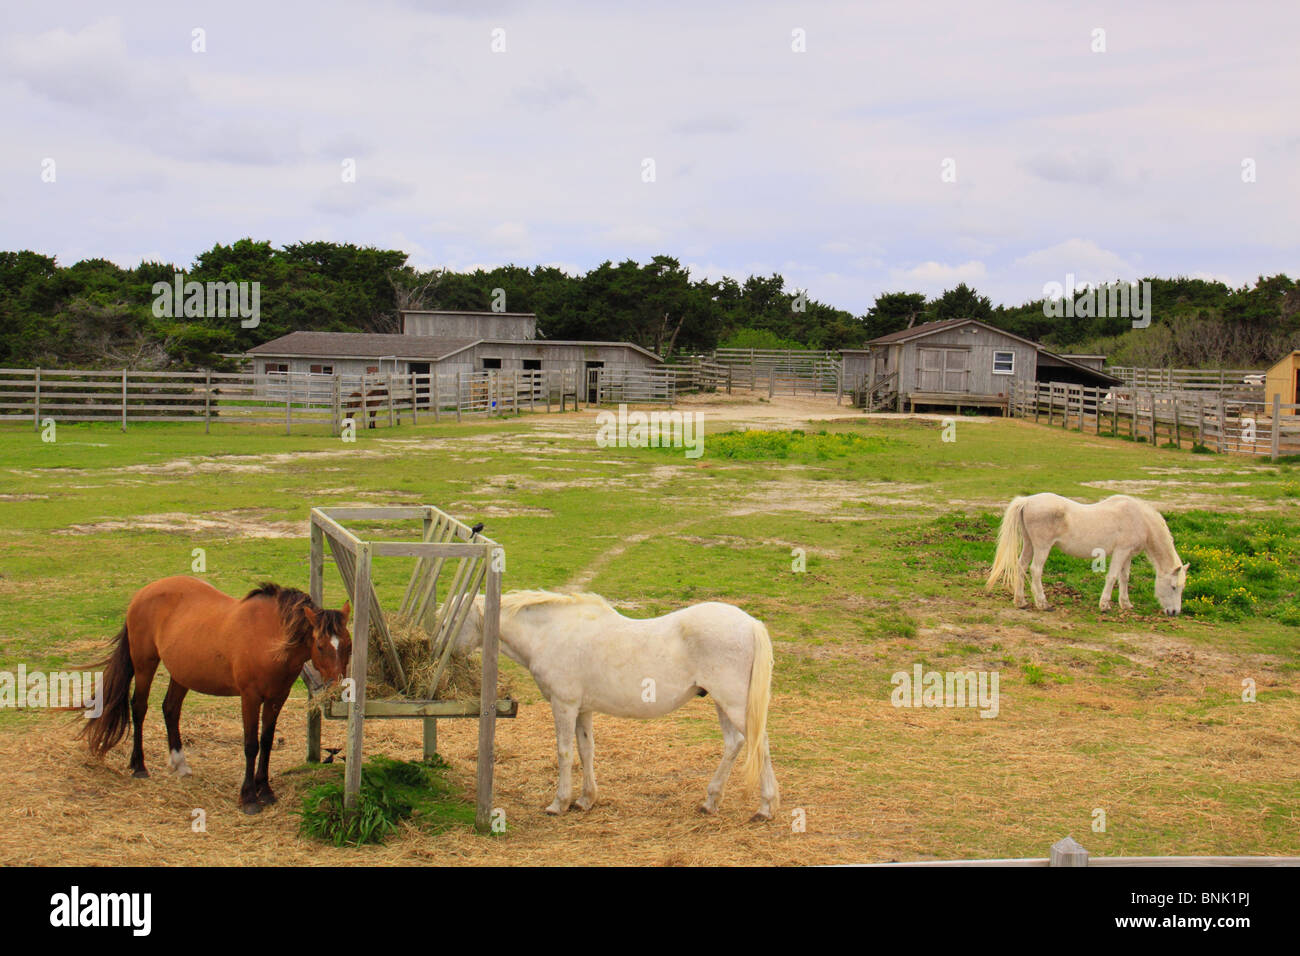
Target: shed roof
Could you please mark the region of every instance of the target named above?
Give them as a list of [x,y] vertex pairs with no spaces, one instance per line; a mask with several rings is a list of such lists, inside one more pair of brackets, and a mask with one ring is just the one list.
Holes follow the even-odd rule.
[[557,347],[568,346],[629,348],[657,361],[662,361],[661,357],[637,344],[625,342],[583,341],[528,339],[448,338],[387,333],[367,333],[296,331],[248,349],[249,354],[277,357],[390,358],[440,361],[479,344],[518,347]]

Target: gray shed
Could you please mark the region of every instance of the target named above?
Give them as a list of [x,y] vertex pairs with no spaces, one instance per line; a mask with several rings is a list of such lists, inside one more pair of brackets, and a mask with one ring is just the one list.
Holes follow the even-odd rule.
[[891,333],[868,342],[866,349],[842,350],[844,382],[868,409],[925,405],[951,407],[980,406],[1006,409],[1016,382],[1036,382],[1050,369],[1047,379],[1094,385],[1117,385],[1120,380],[1066,357],[1049,352],[1039,344],[975,319],[952,319],[928,323]]

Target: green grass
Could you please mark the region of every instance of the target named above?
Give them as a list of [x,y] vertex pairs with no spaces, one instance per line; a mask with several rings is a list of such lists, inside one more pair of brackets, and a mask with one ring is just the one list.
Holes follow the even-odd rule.
[[476,808],[446,781],[446,764],[439,759],[417,762],[398,761],[376,755],[363,764],[361,786],[357,804],[351,811],[343,807],[343,765],[324,766],[317,772],[332,778],[313,785],[303,795],[299,816],[302,835],[339,847],[384,843],[406,821],[426,832],[435,833],[454,827],[473,827]]

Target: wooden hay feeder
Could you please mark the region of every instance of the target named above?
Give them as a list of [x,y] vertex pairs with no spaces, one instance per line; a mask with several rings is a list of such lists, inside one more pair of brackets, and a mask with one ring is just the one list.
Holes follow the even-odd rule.
[[[322,607],[326,544],[338,569],[353,608],[353,638],[349,673],[354,677],[352,700],[333,700],[307,716],[307,760],[320,761],[321,716],[348,720],[345,777],[345,807],[354,808],[360,790],[365,719],[422,719],[425,757],[435,755],[437,718],[477,718],[479,722],[476,807],[476,829],[488,831],[492,809],[495,718],[516,716],[517,701],[497,699],[500,596],[504,549],[434,506],[313,508],[311,512],[310,549],[310,597]],[[437,663],[432,680],[424,687],[414,687],[405,672],[372,582],[372,559],[379,557],[416,557],[398,614],[424,626],[430,636],[430,654]],[[432,697],[450,657],[453,640],[469,612],[472,599],[481,592],[485,596],[480,700],[439,700]],[[364,540],[344,526],[343,522],[406,521],[419,519],[424,523],[421,541]],[[377,635],[388,677],[409,696],[393,700],[366,700],[369,636],[372,631]],[[440,576],[454,568],[442,594],[438,594]]]

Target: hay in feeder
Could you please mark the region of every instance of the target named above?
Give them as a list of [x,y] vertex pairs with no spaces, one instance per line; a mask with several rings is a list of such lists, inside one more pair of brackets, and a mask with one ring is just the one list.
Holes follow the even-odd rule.
[[[368,653],[366,693],[368,699],[378,700],[411,698],[426,699],[429,687],[439,664],[430,647],[430,634],[420,623],[401,617],[394,617],[386,621],[400,664],[408,682],[409,691],[403,691],[391,669],[376,628],[371,629]],[[461,658],[450,656],[431,699],[440,700],[478,701],[481,693],[481,652]],[[322,709],[342,696],[342,682],[338,682],[311,697],[310,707],[313,711]],[[507,675],[498,673],[497,700],[513,697],[513,686]]]

